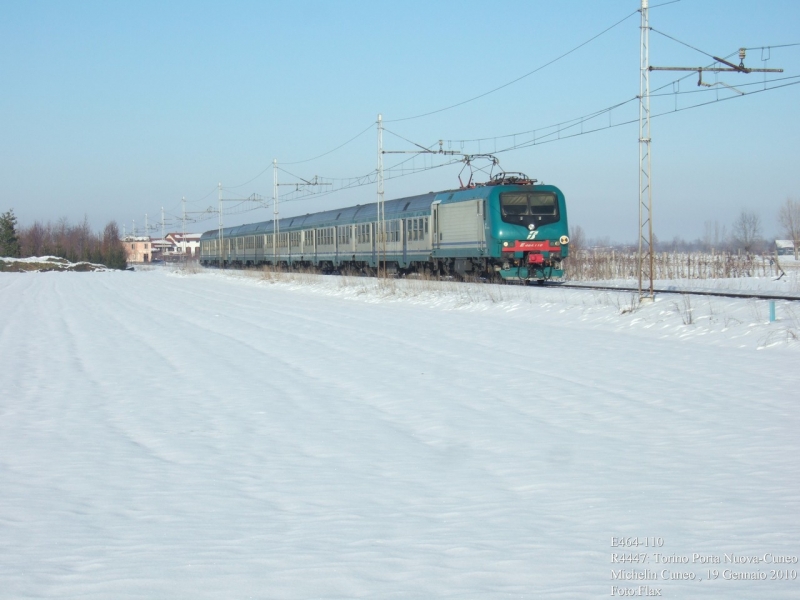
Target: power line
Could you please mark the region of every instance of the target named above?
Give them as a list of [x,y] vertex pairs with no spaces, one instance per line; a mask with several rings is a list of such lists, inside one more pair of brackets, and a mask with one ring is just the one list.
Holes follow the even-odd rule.
[[469,103],[494,93],[528,77],[559,61],[595,40],[616,27],[640,11],[637,9],[604,30],[566,52],[548,62],[525,74],[515,79],[493,89],[471,98],[446,107],[413,116],[396,119],[386,120],[386,123],[406,121],[421,118],[449,110]]
[[[568,134],[564,129],[545,134],[535,139],[496,150],[493,154],[505,153],[537,145],[549,143],[635,123],[639,119],[636,118],[588,130]],[[339,192],[376,184],[377,171],[373,171],[360,177],[350,178],[349,182],[335,189],[327,190],[323,192],[305,192],[298,196],[292,196],[293,192],[288,195],[283,202],[299,202],[315,198],[322,198]],[[462,163],[463,159],[459,158],[446,161],[441,164],[421,167],[385,176],[386,181]],[[655,118],[716,103],[742,97],[737,95],[661,112],[651,116]],[[745,93],[744,95],[750,95],[800,84],[800,80],[791,82]],[[412,160],[414,156],[402,160],[385,171],[391,173],[404,164]],[[246,209],[231,214],[242,214],[270,206],[266,205]],[[799,79],[800,75],[772,80],[767,82]],[[575,122],[571,127],[575,127],[580,123],[580,119],[574,119],[565,123]],[[745,85],[763,85],[762,81]],[[602,114],[602,110],[592,114]],[[203,220],[211,219],[212,215]],[[498,136],[498,138],[511,136]]]
[[[313,161],[328,155],[342,148],[357,139],[373,127],[373,122],[370,125],[354,136],[331,150],[310,158],[298,161],[284,162],[281,164],[288,165],[302,164]],[[232,186],[226,186],[226,189],[230,190],[245,186],[254,181],[260,177],[273,167],[271,163],[255,176],[247,181],[243,183]]]
[[[521,137],[552,129],[564,130],[594,119],[640,99],[637,95],[628,99],[584,115],[552,124],[522,131],[501,135],[467,139],[449,139],[443,140],[451,145],[500,140],[506,138]],[[657,92],[696,75],[694,72],[687,75],[680,77],[657,88],[653,91]],[[660,96],[667,96],[701,92],[714,92],[713,88],[695,91],[671,92],[667,94],[650,94]],[[747,85],[764,85],[764,81],[740,85],[741,88]],[[800,43],[782,45],[782,47],[800,45],[800,44]],[[724,58],[729,58],[739,51],[734,51]],[[782,79],[766,80],[766,83],[778,81]],[[779,46],[766,46],[763,48],[775,48]],[[748,48],[751,50],[759,48]]]
[[[585,131],[564,135],[564,131],[547,134],[537,139],[505,148],[494,152],[496,154],[533,146],[548,143],[580,136],[637,122],[638,118],[621,122]],[[755,94],[800,84],[800,80],[778,86],[774,86],[764,89],[756,90],[739,95],[734,95],[667,111],[651,115],[651,118],[654,118],[705,106],[728,100],[736,99]],[[545,138],[551,138],[558,133],[560,136],[552,139]],[[764,82],[756,82],[760,85]]]
[[675,38],[669,35],[654,28],[650,27],[650,31],[652,31],[670,39],[689,48],[707,56],[713,59],[717,58],[711,54],[697,48],[689,44]]
[[321,158],[338,150],[352,142],[357,139],[372,128],[375,122],[373,122],[363,130],[359,133],[340,145],[333,149],[329,151],[311,158],[306,159],[298,161],[286,162],[281,163],[287,165],[291,165],[300,164],[308,162]]

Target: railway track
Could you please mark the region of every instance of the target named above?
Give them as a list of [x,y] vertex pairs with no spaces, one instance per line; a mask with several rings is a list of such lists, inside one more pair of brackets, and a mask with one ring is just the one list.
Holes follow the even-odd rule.
[[[792,296],[788,295],[757,293],[742,293],[730,291],[717,291],[685,290],[674,288],[660,289],[654,289],[655,294],[670,294],[736,298],[769,300],[800,301],[800,294]],[[630,287],[620,287],[593,285],[585,285],[550,281],[539,287],[543,289],[551,288],[556,289],[575,289],[638,293],[638,288]],[[471,283],[494,283],[488,280],[472,280]],[[305,271],[316,274],[325,274],[314,269]],[[330,274],[341,275],[338,271]],[[509,281],[510,285],[516,285]]]
[[[685,290],[670,288],[666,289],[654,289],[654,293],[659,294],[673,294],[703,296],[771,300],[800,301],[800,295],[791,296],[775,294],[755,293],[740,293],[729,291],[713,291]],[[546,287],[610,291],[623,292],[631,292],[638,293],[638,288],[586,285],[563,283],[552,283],[545,286]]]

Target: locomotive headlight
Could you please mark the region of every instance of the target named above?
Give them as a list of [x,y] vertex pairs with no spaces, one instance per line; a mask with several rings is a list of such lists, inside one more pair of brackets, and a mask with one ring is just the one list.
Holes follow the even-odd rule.
[[504,241],[503,244],[504,247],[508,247],[509,243],[508,241]]
[[569,242],[569,237],[565,235],[564,235],[560,237],[560,240],[559,240],[562,245],[568,244]]
[[535,224],[532,223],[528,225],[528,229],[532,231],[535,229]]

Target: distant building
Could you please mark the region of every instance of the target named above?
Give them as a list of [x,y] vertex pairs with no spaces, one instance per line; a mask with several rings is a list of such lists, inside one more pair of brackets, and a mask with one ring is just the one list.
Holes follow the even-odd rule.
[[200,241],[201,233],[170,233],[165,236],[165,240],[171,243],[170,255],[177,259],[185,257],[188,258],[195,258],[199,255]]
[[135,236],[129,235],[123,238],[122,242],[127,252],[127,259],[129,263],[151,263],[155,261],[177,261],[185,258],[194,259],[199,255],[200,238],[202,234],[198,233],[189,233],[185,234],[177,233],[169,233],[162,239],[154,239],[148,236]]
[[794,244],[792,240],[775,240],[775,249],[779,255],[794,255]]
[[136,236],[128,235],[123,238],[122,242],[127,254],[127,261],[130,263],[148,263],[153,261],[153,251],[151,238],[148,236]]

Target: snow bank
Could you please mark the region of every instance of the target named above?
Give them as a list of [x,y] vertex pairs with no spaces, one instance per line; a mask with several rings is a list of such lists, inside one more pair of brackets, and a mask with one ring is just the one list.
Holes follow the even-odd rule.
[[52,256],[43,256],[41,257],[28,257],[22,258],[4,257],[0,257],[0,272],[4,271],[9,272],[70,271],[84,272],[91,271],[107,271],[107,266],[83,261],[75,263],[71,262],[64,258]]

